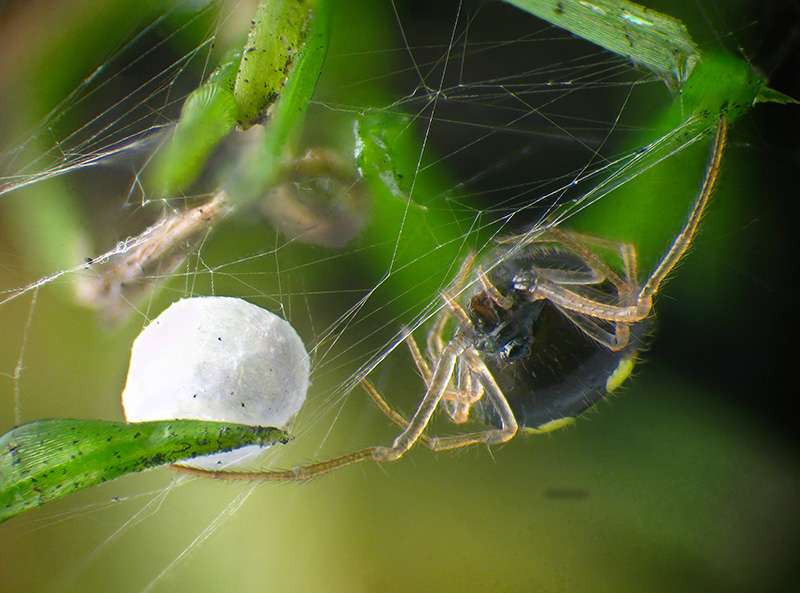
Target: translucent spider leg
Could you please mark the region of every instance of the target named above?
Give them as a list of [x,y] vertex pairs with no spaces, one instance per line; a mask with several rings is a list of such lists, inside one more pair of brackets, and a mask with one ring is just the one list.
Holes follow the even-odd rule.
[[[464,412],[449,412],[451,417],[457,425],[466,421],[469,407],[482,397],[483,389],[479,386],[473,387],[468,375],[466,380],[462,383],[458,383],[456,387],[449,387],[442,398],[451,403],[467,408]],[[432,375],[429,366],[412,335],[407,328],[405,340],[414,361],[426,385],[431,383]],[[437,323],[431,331],[431,335],[439,333],[438,341],[442,343],[441,339],[441,333],[444,329],[444,324]],[[440,354],[431,355],[432,360],[437,360]],[[365,386],[369,385],[368,391],[372,388],[370,384],[364,379]]]
[[[589,332],[576,315],[569,315],[587,334],[614,350],[619,350],[627,344],[627,332],[624,325],[644,320],[650,313],[652,306],[652,299],[661,284],[687,251],[697,230],[702,215],[715,186],[720,171],[723,151],[726,144],[727,126],[725,119],[721,116],[717,129],[710,160],[702,186],[686,223],[666,254],[647,281],[630,302],[626,302],[623,293],[620,304],[606,304],[578,293],[562,285],[540,277],[532,286],[530,292],[533,299],[547,299],[563,310],[598,320],[608,321],[615,324],[615,333],[604,337],[603,333],[589,328]],[[635,252],[626,256],[629,261],[624,266],[634,272],[636,259]],[[586,261],[593,265],[596,257],[593,253]],[[609,267],[603,263],[599,271],[604,271]]]
[[303,465],[287,470],[246,471],[226,470],[210,470],[179,465],[171,466],[175,471],[200,477],[244,481],[300,481],[317,477],[338,469],[369,459],[377,461],[391,461],[399,459],[417,440],[433,451],[453,449],[476,443],[497,444],[509,440],[517,432],[517,423],[500,389],[483,363],[477,355],[470,357],[475,369],[487,383],[487,390],[492,401],[497,407],[501,420],[501,428],[450,437],[431,438],[421,434],[442,396],[456,358],[458,354],[454,348],[449,357],[443,357],[434,374],[434,380],[411,421],[406,423],[404,418],[392,409],[374,389],[368,391],[382,410],[392,421],[406,427],[390,447],[370,447],[324,461]]
[[[301,481],[311,479],[359,462],[375,458],[376,447],[370,447],[320,462],[307,464],[286,470],[243,471],[231,470],[212,470],[181,465],[172,465],[172,469],[180,473],[201,477],[205,477],[217,479],[241,481]],[[364,380],[363,385],[366,391],[384,414],[394,423],[405,430],[408,426],[408,420],[388,405],[369,381]],[[431,450],[438,450],[434,440],[421,433],[416,439]]]
[[[373,458],[375,451],[377,447],[370,447],[324,461],[302,465],[288,470],[241,471],[233,470],[211,470],[181,465],[173,465],[172,469],[178,472],[199,477],[206,477],[225,480],[248,481],[301,481],[315,478],[341,468]],[[394,423],[401,428],[405,429],[408,424],[406,418],[396,411],[383,399],[375,388],[365,378],[363,385],[368,394],[373,400],[381,411]],[[417,440],[432,451],[434,446],[430,438],[422,433]]]
[[723,151],[727,142],[727,123],[724,116],[720,116],[710,161],[701,191],[693,207],[686,225],[680,234],[676,238],[667,254],[647,281],[640,294],[640,298],[652,297],[657,291],[660,285],[685,254],[690,246],[698,227],[706,206],[714,189],[721,167]]
[[[367,379],[363,379],[362,385],[368,394],[378,406],[379,408],[394,424],[403,429],[407,428],[408,421],[404,416],[392,408],[383,398],[372,384]],[[424,445],[430,449],[432,448],[431,440],[426,434],[421,434],[419,440]]]
[[376,448],[373,458],[378,461],[392,461],[400,458],[417,440],[426,426],[443,396],[450,382],[458,357],[466,350],[467,346],[461,339],[453,338],[445,347],[437,363],[427,390],[415,413],[404,430],[395,439],[391,447],[380,447]]
[[[500,419],[500,428],[480,431],[448,437],[429,437],[430,443],[428,447],[435,451],[448,450],[481,443],[491,445],[503,443],[513,438],[518,429],[518,423],[505,397],[485,364],[474,350],[470,348],[464,354],[472,371],[479,375],[486,394],[491,401]],[[393,448],[397,447],[400,436],[395,441]],[[428,391],[433,389],[432,383]]]
[[[468,363],[474,372],[478,374],[487,387],[486,391],[497,410],[501,421],[501,429],[491,429],[448,437],[429,437],[423,434],[419,436],[419,441],[432,451],[440,451],[458,448],[468,445],[480,443],[489,444],[498,444],[511,439],[518,429],[518,425],[508,404],[499,387],[479,356],[473,353],[465,353]],[[365,379],[364,386],[372,398],[386,415],[401,428],[406,428],[409,423],[404,417],[389,407],[374,387]]]
[[[572,250],[581,255],[582,259],[590,266],[595,275],[591,281],[576,281],[575,284],[585,284],[600,283],[605,279],[612,283],[622,295],[637,279],[637,267],[635,250],[631,244],[622,242],[616,242],[609,240],[553,228],[548,232],[560,242],[569,246]],[[623,262],[624,280],[601,258],[589,249],[589,245],[618,252]],[[562,285],[570,282],[561,281]]]
[[302,481],[317,477],[338,469],[369,459],[373,459],[374,454],[377,447],[369,447],[345,455],[320,462],[312,463],[285,470],[246,471],[226,470],[211,470],[179,465],[170,466],[174,471],[194,476],[226,480],[266,482],[271,481]]

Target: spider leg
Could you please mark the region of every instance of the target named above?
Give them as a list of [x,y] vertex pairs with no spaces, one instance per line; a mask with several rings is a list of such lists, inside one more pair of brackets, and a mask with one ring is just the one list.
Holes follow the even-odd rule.
[[639,295],[639,299],[649,299],[657,292],[660,285],[688,250],[699,225],[703,213],[715,186],[720,173],[723,152],[727,139],[727,123],[724,116],[720,116],[709,162],[701,189],[691,211],[686,224],[675,240],[667,253],[645,284]]
[[[380,409],[392,422],[404,430],[408,425],[408,420],[401,414],[392,408],[383,398],[372,384],[366,379],[362,379],[362,385],[367,393]],[[431,440],[426,434],[420,434],[419,441],[427,447],[431,449]]]
[[[181,465],[171,465],[171,469],[180,473],[201,477],[226,480],[245,481],[301,481],[318,477],[341,468],[366,460],[375,459],[375,454],[378,447],[370,447],[323,461],[302,465],[286,470],[281,469],[257,471],[213,470]],[[365,379],[362,384],[367,392],[380,409],[392,422],[405,429],[408,425],[408,421],[400,414],[390,407],[373,386]],[[433,450],[432,439],[421,433],[417,438],[424,445]]]
[[[468,373],[463,381],[466,385],[459,381],[456,388],[449,386],[442,397],[448,404],[447,411],[454,423],[459,424],[466,422],[468,418],[470,406],[482,397],[483,391],[479,386],[473,387]],[[432,375],[429,367],[410,331],[406,336],[406,342],[417,367],[426,385],[430,385]],[[461,377],[460,364],[455,372]]]
[[457,301],[447,293],[443,293],[442,296],[446,302],[452,313],[458,320],[459,324],[463,327],[468,327],[471,323],[467,314]]
[[[726,142],[727,124],[721,116],[704,181],[686,224],[656,269],[635,297],[630,292],[622,280],[612,282],[620,288],[620,304],[606,304],[585,296],[544,277],[537,278],[529,290],[532,299],[547,299],[563,310],[573,312],[586,317],[615,323],[614,339],[600,328],[580,321],[577,325],[593,338],[615,350],[623,348],[628,341],[626,324],[642,321],[649,315],[652,307],[652,299],[661,283],[686,252],[698,227],[700,219],[718,178],[721,165],[722,153]],[[589,262],[599,270],[609,267],[586,247],[580,248],[579,242],[568,234],[553,229],[549,231],[562,239]],[[636,270],[636,255],[632,247],[624,248],[623,257],[627,275],[633,276]]]
[[[638,266],[635,248],[631,243],[625,242],[620,242],[607,239],[579,233],[572,231],[561,231],[560,233],[567,236],[579,245],[599,247],[599,248],[618,252],[623,264],[624,280],[621,284],[614,284],[620,290],[636,284],[638,277]],[[613,278],[606,275],[604,276],[613,283]],[[604,261],[600,260],[601,265],[605,265]],[[573,247],[572,241],[569,245]],[[582,256],[585,252],[581,251]],[[593,264],[596,260],[592,259]]]
[[481,268],[478,268],[478,277],[482,288],[489,298],[493,301],[500,307],[507,310],[513,306],[513,300],[503,296],[489,279],[485,273]]
[[[443,308],[437,315],[433,328],[427,339],[427,345],[428,353],[432,360],[438,359],[441,355],[444,349],[444,342],[442,338],[445,327],[450,315],[454,315],[462,326],[470,326],[470,320],[466,313],[456,300],[447,291],[441,295],[445,302],[447,308]],[[460,292],[466,282],[475,260],[475,254],[470,252],[462,264],[454,282],[453,289],[457,295]]]
[[443,397],[446,409],[452,421],[456,424],[462,424],[468,421],[471,407],[483,397],[484,393],[484,389],[481,383],[473,379],[474,375],[470,370],[469,366],[463,359],[459,359],[455,372],[456,374],[456,389],[448,389],[445,393]]
[[318,477],[341,468],[370,459],[377,461],[390,461],[398,459],[418,440],[433,451],[453,449],[476,443],[497,444],[511,439],[519,427],[506,400],[487,368],[476,354],[469,354],[470,366],[479,376],[500,416],[501,428],[450,437],[428,437],[422,434],[452,375],[456,360],[464,351],[464,346],[454,340],[446,348],[434,374],[425,396],[410,422],[390,407],[366,379],[364,385],[368,393],[387,417],[404,428],[391,447],[370,447],[324,461],[307,464],[286,470],[245,471],[227,470],[212,470],[179,465],[170,466],[174,471],[194,476],[228,480],[249,481],[300,481]]
[[[466,354],[462,355],[468,358],[468,363],[473,372],[480,376],[480,382],[485,385],[486,391],[499,414],[502,428],[492,429],[448,437],[429,437],[420,434],[419,441],[429,449],[433,451],[449,450],[477,443],[494,444],[505,442],[513,437],[518,428],[517,422],[506,400],[491,374],[478,355]],[[404,427],[408,425],[404,417],[391,408],[368,381],[364,380],[363,384],[368,393],[386,415],[399,426]]]
[[468,350],[462,354],[468,359],[470,368],[480,377],[480,382],[484,385],[485,391],[495,407],[500,418],[501,428],[497,429],[491,429],[459,435],[446,437],[431,437],[428,447],[435,451],[449,450],[479,443],[490,445],[503,443],[511,439],[516,433],[518,429],[518,424],[511,410],[505,397],[488,369],[478,355],[474,351]]
[[[474,388],[467,374],[466,385],[459,381],[456,387],[448,386],[442,398],[447,404],[446,409],[448,414],[455,424],[460,424],[467,421],[470,407],[483,396],[483,392],[480,386]],[[406,335],[406,342],[416,365],[426,385],[430,385],[432,374],[428,365],[412,335],[409,331]],[[460,364],[455,372],[460,378]]]
[[[444,347],[444,342],[442,338],[446,324],[450,315],[450,311],[443,307],[436,316],[433,327],[427,338],[426,343],[427,350],[429,357],[433,360],[438,359]],[[470,252],[460,267],[453,284],[453,290],[458,292],[462,289],[468,278],[475,260],[475,254]]]
[[433,327],[427,337],[426,343],[428,356],[433,360],[438,359],[444,347],[443,333],[447,322],[450,316],[449,310],[444,306],[437,315],[435,319]]
[[620,292],[627,290],[628,286],[610,266],[600,257],[586,246],[591,244],[605,248],[608,248],[611,244],[615,250],[618,246],[604,240],[569,232],[563,231],[557,228],[553,228],[548,231],[557,241],[566,245],[574,252],[579,255],[592,271],[596,273],[600,278],[595,281],[586,283],[598,283],[605,279],[612,283]]
[[622,256],[625,274],[625,278],[629,286],[637,285],[638,281],[638,262],[636,250],[632,244],[628,243],[623,243],[619,245]]
[[170,468],[177,472],[200,477],[228,480],[265,482],[272,481],[301,481],[317,477],[347,466],[369,459],[374,459],[376,447],[370,447],[324,461],[312,463],[285,470],[246,471],[228,470],[212,470],[173,464]]
[[578,293],[562,285],[540,278],[527,290],[533,300],[547,299],[560,308],[603,320],[616,323],[631,323],[643,320],[650,313],[652,297],[640,295],[636,303],[619,305],[603,303]]
[[[227,480],[250,481],[301,481],[314,478],[365,460],[390,461],[397,459],[417,441],[434,451],[453,449],[476,443],[496,444],[504,442],[515,436],[518,426],[505,398],[488,370],[477,355],[470,355],[470,364],[479,375],[499,413],[501,421],[501,428],[450,437],[429,437],[421,434],[442,394],[431,385],[411,422],[391,408],[368,381],[363,382],[368,393],[378,406],[392,421],[406,429],[396,438],[392,447],[370,447],[324,461],[307,464],[286,470],[245,471],[227,470],[211,470],[180,465],[170,466],[175,471],[194,476]],[[451,374],[460,346],[448,347],[448,359],[438,365],[435,376],[439,375],[438,383],[448,383],[449,377],[442,376],[449,369]]]
[[578,314],[565,309],[559,309],[574,325],[588,336],[612,351],[617,351],[626,347],[630,340],[630,328],[629,324],[621,322],[614,323],[614,332],[612,333],[598,324],[596,318]]
[[430,369],[411,332],[408,328],[405,328],[405,341],[409,349],[416,366],[426,384],[430,383],[432,375]]
[[373,459],[380,461],[392,461],[401,457],[419,438],[443,396],[452,378],[457,358],[464,352],[466,347],[459,338],[454,338],[445,347],[433,373],[427,390],[415,413],[404,430],[394,441],[391,447],[377,447],[373,454]]

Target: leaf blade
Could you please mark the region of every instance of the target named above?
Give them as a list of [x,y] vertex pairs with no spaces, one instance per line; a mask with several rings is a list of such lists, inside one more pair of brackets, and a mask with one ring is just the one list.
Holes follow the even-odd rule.
[[0,437],[0,522],[48,502],[78,491],[124,475],[208,454],[229,451],[247,445],[269,445],[288,442],[288,434],[276,428],[190,420],[173,420],[133,423],[62,419],[52,419],[29,423],[12,429]]

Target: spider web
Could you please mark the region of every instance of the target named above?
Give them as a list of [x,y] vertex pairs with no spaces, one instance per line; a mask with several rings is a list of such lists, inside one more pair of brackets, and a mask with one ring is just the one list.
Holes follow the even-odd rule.
[[[400,180],[399,219],[331,248],[278,232],[258,208],[236,210],[193,238],[184,263],[150,269],[143,288],[113,320],[79,298],[98,275],[104,255],[135,250],[134,238],[159,220],[203,201],[154,200],[143,181],[151,153],[179,113],[184,98],[214,68],[220,48],[237,46],[254,7],[188,2],[151,9],[96,53],[72,82],[35,115],[19,78],[0,76],[2,148],[0,274],[0,417],[2,429],[49,416],[118,419],[130,344],[144,325],[175,299],[195,295],[239,296],[280,314],[297,328],[313,357],[310,399],[291,427],[296,441],[259,459],[259,466],[287,467],[390,441],[397,432],[358,386],[366,373],[397,409],[412,413],[424,387],[401,340],[406,325],[421,343],[463,256],[499,236],[520,232],[571,206],[566,221],[606,196],[596,185],[622,161],[635,161],[649,117],[670,100],[661,81],[590,45],[501,3],[353,2],[335,24],[332,45],[300,148],[337,150],[337,159],[352,159],[352,121],[370,106],[407,116],[419,151],[410,178]],[[789,578],[793,554],[798,468],[777,428],[723,398],[735,383],[757,384],[745,367],[717,383],[708,367],[692,377],[691,354],[712,365],[708,351],[741,334],[741,318],[730,313],[749,301],[748,287],[757,286],[762,299],[789,307],[790,291],[780,271],[781,234],[771,233],[774,248],[761,254],[751,243],[774,224],[778,209],[764,200],[747,205],[727,191],[716,199],[726,223],[709,222],[694,252],[659,306],[663,340],[680,354],[655,345],[652,360],[623,400],[591,414],[573,430],[529,439],[520,436],[504,447],[434,455],[423,449],[392,465],[363,464],[305,484],[257,485],[186,479],[163,469],[126,477],[53,503],[0,526],[0,548],[19,564],[0,568],[0,589],[20,591],[441,590],[770,590]],[[730,3],[702,2],[680,16],[709,38],[703,49],[743,44],[758,27],[733,20]],[[767,140],[749,147],[746,124],[733,150],[759,180],[757,196],[776,194],[792,157]],[[35,72],[37,31],[52,31],[34,10],[15,13],[30,37],[14,37],[0,72]],[[437,269],[413,248],[420,236],[442,254],[456,254]],[[774,345],[753,355],[772,369],[782,364]],[[430,431],[449,434],[460,430],[439,418]],[[747,184],[741,167],[730,165],[735,180]],[[765,138],[779,129],[749,125]],[[753,328],[754,342],[776,326]]]

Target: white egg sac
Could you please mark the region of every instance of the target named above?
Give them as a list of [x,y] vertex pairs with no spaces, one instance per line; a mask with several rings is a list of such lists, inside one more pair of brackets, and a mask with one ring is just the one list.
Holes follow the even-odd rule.
[[[268,311],[238,298],[218,297],[196,297],[177,301],[150,323],[134,341],[126,386],[121,398],[127,421],[178,419],[198,419],[266,426],[284,427],[304,404],[309,383],[309,357],[298,334],[287,321]],[[252,446],[232,452],[193,460],[190,464],[202,467],[217,467],[237,461],[252,453]]]

